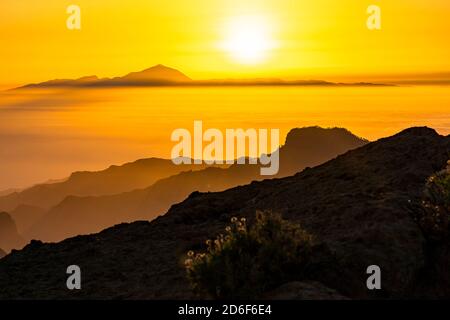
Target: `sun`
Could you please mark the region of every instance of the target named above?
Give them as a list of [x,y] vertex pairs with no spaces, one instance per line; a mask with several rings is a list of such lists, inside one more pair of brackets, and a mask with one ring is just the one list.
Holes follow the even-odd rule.
[[275,47],[275,43],[272,39],[271,35],[270,24],[267,20],[259,16],[242,16],[231,19],[226,26],[225,40],[222,44],[222,48],[232,56],[237,62],[248,64],[255,64],[263,62],[267,58],[268,52]]

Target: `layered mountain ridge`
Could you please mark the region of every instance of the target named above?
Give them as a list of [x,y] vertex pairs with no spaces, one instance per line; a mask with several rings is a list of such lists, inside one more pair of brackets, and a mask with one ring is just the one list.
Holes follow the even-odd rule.
[[[371,298],[445,298],[450,296],[450,281],[448,274],[450,255],[450,245],[446,241],[437,246],[426,238],[414,217],[420,207],[424,184],[429,176],[445,167],[450,151],[450,137],[444,137],[427,128],[411,128],[391,137],[367,144],[316,167],[306,169],[290,177],[260,181],[219,192],[193,193],[183,202],[173,206],[166,214],[150,222],[145,221],[118,225],[96,234],[76,237],[52,244],[33,242],[20,251],[14,252],[0,261],[0,299],[37,298],[163,299],[196,298],[186,278],[182,262],[187,251],[204,248],[204,242],[221,232],[233,216],[246,217],[251,224],[256,210],[270,210],[281,213],[286,219],[301,224],[320,244],[314,252],[317,268],[303,280],[314,281],[345,297],[358,299]],[[65,267],[75,263],[83,269],[83,290],[73,292],[65,289]],[[381,267],[382,273],[382,290],[368,291],[366,285],[366,267],[375,264]],[[27,272],[32,264],[33,272]]]
[[[261,180],[269,177],[260,175],[260,165],[226,165],[216,166],[196,165],[175,165],[169,160],[151,158],[140,160],[120,166],[112,166],[102,171],[94,172],[76,172],[65,180],[35,186],[17,193],[0,198],[0,209],[8,210],[16,222],[19,232],[26,240],[37,239],[47,241],[59,241],[72,236],[96,232],[118,223],[139,220],[150,220],[167,211],[170,206],[183,200],[193,191],[221,191],[235,186],[249,183],[253,180]],[[337,128],[327,129],[316,127],[292,129],[288,135],[285,143],[280,150],[280,172],[271,178],[289,176],[307,167],[317,165],[349,150],[364,145],[367,141],[357,137],[344,129]]]
[[[66,198],[57,205],[52,207],[47,213],[31,227],[25,235],[26,239],[38,239],[46,241],[59,241],[71,236],[96,232],[115,224],[123,222],[131,222],[137,220],[151,220],[168,210],[170,206],[183,200],[191,193],[195,191],[221,191],[239,185],[247,184],[254,180],[261,180],[269,177],[260,175],[260,165],[241,165],[235,164],[228,168],[209,167],[202,170],[187,170],[161,179],[145,188],[133,190],[123,193],[99,196],[71,196]],[[360,139],[344,129],[324,129],[316,127],[292,129],[286,144],[280,148],[280,170],[278,175],[269,178],[282,177],[293,174],[309,166],[315,166],[349,150],[356,148],[367,143],[365,139]],[[191,168],[196,169],[194,164]]]

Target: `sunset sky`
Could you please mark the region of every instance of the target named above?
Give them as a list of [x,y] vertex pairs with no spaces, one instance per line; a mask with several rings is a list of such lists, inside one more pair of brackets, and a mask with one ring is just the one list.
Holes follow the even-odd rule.
[[[306,1],[270,0],[189,0],[130,0],[126,2],[117,0],[100,1],[84,0],[63,1],[3,0],[0,4],[0,37],[1,41],[0,60],[0,85],[14,85],[56,78],[72,78],[93,74],[103,77],[118,76],[160,63],[178,68],[195,79],[238,77],[278,76],[288,78],[320,77],[385,74],[392,73],[400,74],[431,73],[449,71],[450,42],[447,37],[450,30],[450,2],[446,0],[343,0],[339,1],[323,0]],[[366,27],[367,7],[372,4],[379,5],[382,11],[382,31],[371,31]],[[66,25],[67,16],[66,8],[72,4],[80,5],[82,30],[67,30]],[[249,52],[245,49],[246,37],[256,37]]]

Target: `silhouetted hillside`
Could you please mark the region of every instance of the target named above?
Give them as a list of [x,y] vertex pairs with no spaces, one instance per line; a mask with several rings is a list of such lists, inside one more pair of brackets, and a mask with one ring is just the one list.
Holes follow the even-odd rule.
[[280,150],[280,173],[275,177],[261,176],[259,165],[232,165],[229,169],[209,168],[198,171],[188,171],[160,180],[148,188],[109,196],[95,197],[69,197],[53,208],[24,235],[28,239],[38,239],[46,241],[58,241],[71,236],[96,232],[117,223],[134,221],[139,219],[150,220],[168,210],[170,206],[183,200],[192,192],[221,191],[239,185],[247,184],[254,180],[279,177],[293,174],[309,166],[315,166],[333,158],[349,150],[364,145],[367,141],[360,139],[343,129],[324,129],[315,127],[292,130],[289,134],[286,143]]
[[61,182],[40,184],[19,192],[0,197],[0,210],[7,211],[11,211],[20,205],[27,205],[47,209],[56,205],[68,196],[96,196],[120,193],[146,187],[152,184],[158,180],[187,170],[197,170],[202,169],[202,166],[196,165],[174,165],[171,160],[153,158],[139,160],[119,166],[112,166],[104,170],[96,172],[75,172],[67,179]]
[[4,257],[5,255],[6,257],[6,252],[4,252],[0,247],[0,259]]
[[14,220],[16,222],[18,233],[22,235],[26,233],[31,226],[35,224],[38,220],[42,218],[47,211],[44,209],[35,206],[25,205],[19,205],[17,208],[9,212],[10,215]]
[[8,213],[4,212],[0,212],[0,248],[8,252],[12,249],[16,249],[21,248],[25,243],[18,233],[15,222]]
[[205,191],[220,191],[241,184],[245,184],[258,175],[258,167],[248,168],[248,170],[240,169],[241,174],[232,174],[225,169],[211,168],[199,171],[188,171],[159,181],[148,188],[109,196],[95,197],[68,197],[58,205],[54,207],[25,234],[26,239],[39,239],[45,241],[59,241],[68,237],[80,234],[87,234],[99,231],[109,226],[123,222],[129,222],[137,220],[150,220],[163,213],[173,204],[182,201],[191,193],[196,190]]
[[[80,236],[54,244],[32,243],[20,252],[15,252],[0,261],[0,298],[104,298],[141,299],[194,298],[181,263],[187,250],[204,248],[204,241],[221,232],[232,216],[247,217],[250,224],[256,209],[272,210],[282,213],[286,219],[300,223],[319,242],[314,253],[317,266],[305,279],[318,282],[324,292],[337,292],[351,298],[424,298],[450,297],[450,284],[448,275],[450,257],[449,242],[435,246],[426,239],[414,217],[420,206],[423,189],[428,176],[445,167],[450,151],[450,137],[444,137],[427,128],[411,128],[391,137],[374,142],[345,154],[320,166],[306,170],[291,177],[263,181],[217,193],[194,193],[185,201],[172,207],[167,214],[153,221],[118,225],[93,235]],[[82,290],[75,292],[64,289],[66,266],[75,263],[84,269]],[[382,290],[368,291],[366,287],[366,267],[375,264],[381,267],[382,273]]]
[[5,196],[13,193],[21,191],[19,190],[21,189],[17,189],[11,188],[13,189],[9,189],[0,191],[0,197],[3,196]]

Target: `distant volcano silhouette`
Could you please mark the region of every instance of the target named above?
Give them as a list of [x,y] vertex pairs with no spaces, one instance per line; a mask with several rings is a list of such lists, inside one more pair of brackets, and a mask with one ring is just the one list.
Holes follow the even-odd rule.
[[159,64],[157,65],[149,68],[139,72],[133,72],[123,77],[117,79],[124,81],[153,81],[157,82],[157,81],[180,82],[189,82],[193,80],[181,72],[175,69]]
[[87,76],[76,79],[57,79],[39,83],[25,85],[15,89],[40,88],[65,87],[121,87],[134,86],[138,87],[155,86],[256,86],[387,86],[384,84],[376,83],[336,83],[319,80],[304,80],[286,81],[281,79],[275,78],[245,79],[226,79],[204,80],[193,80],[179,70],[159,64],[138,72],[132,72],[122,77],[106,78],[99,78],[96,76]]
[[57,79],[35,84],[29,84],[17,89],[36,88],[59,87],[103,87],[126,86],[154,86],[183,84],[193,82],[190,78],[181,72],[173,68],[172,68],[159,64],[138,72],[132,72],[122,77],[108,78],[99,78],[96,76],[87,76],[77,79]]

